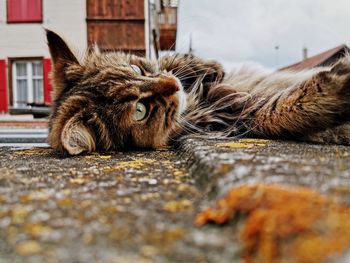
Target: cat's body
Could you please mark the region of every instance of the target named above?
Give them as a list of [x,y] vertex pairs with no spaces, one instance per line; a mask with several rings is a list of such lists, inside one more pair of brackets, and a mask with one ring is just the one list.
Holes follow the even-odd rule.
[[225,137],[246,136],[256,136],[268,138],[284,138],[320,142],[328,142],[346,144],[350,143],[350,61],[349,55],[330,68],[321,68],[300,72],[288,72],[264,73],[247,68],[243,68],[230,74],[225,73],[220,64],[212,61],[206,61],[191,55],[175,55],[162,58],[159,62],[151,61],[136,56],[119,53],[101,53],[96,49],[90,51],[82,62],[76,58],[62,39],[52,31],[47,31],[48,42],[53,62],[52,82],[54,87],[53,108],[50,124],[49,143],[54,149],[71,154],[76,154],[98,150],[120,150],[138,147],[155,148],[173,143],[183,136],[194,133],[204,136],[212,135]]

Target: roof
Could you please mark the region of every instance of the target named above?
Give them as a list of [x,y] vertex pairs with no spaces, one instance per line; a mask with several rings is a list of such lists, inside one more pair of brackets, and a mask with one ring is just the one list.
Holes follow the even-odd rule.
[[313,56],[301,61],[291,65],[284,67],[278,70],[291,70],[298,71],[306,69],[308,69],[320,66],[326,66],[332,64],[333,61],[334,63],[335,58],[339,58],[343,56],[348,52],[350,52],[350,49],[347,45],[343,44],[341,45],[321,53],[317,55]]

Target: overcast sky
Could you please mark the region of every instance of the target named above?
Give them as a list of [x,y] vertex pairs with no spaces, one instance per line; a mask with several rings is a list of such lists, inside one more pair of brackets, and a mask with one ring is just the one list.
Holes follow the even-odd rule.
[[[190,33],[192,36],[193,48],[196,55],[220,61],[227,67],[231,67],[246,61],[252,61],[269,68],[282,67],[301,60],[303,46],[307,47],[310,56],[342,44],[350,44],[350,0],[218,0],[180,0],[177,45],[177,51],[184,52],[188,51]],[[280,46],[277,52],[275,46]]]

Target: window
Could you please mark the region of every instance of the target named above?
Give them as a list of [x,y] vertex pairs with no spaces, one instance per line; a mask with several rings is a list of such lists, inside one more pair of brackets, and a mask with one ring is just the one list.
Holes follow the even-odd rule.
[[177,19],[176,14],[172,13],[169,13],[168,16],[168,23],[171,24],[176,24],[177,23]]
[[42,61],[16,61],[12,63],[13,103],[14,108],[24,108],[34,104],[40,105],[44,104],[43,74],[43,68]]
[[42,22],[42,0],[7,0],[7,22],[10,23],[16,23],[37,22]]
[[165,14],[163,13],[162,12],[159,16],[159,22],[160,24],[164,24],[165,22]]

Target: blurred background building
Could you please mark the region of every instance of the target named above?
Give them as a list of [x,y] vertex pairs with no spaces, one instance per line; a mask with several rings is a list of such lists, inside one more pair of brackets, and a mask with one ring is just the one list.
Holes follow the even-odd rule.
[[77,50],[84,50],[89,45],[96,43],[103,51],[120,50],[130,52],[151,58],[157,58],[161,50],[175,50],[177,26],[177,15],[178,1],[174,0],[61,0],[0,0],[0,113],[10,116],[17,114],[32,114],[39,117],[49,114],[49,106],[51,102],[51,92],[52,88],[49,79],[49,73],[51,69],[51,62],[45,38],[44,27],[53,30],[65,37],[71,46]]
[[316,67],[325,67],[330,66],[337,62],[337,61],[345,56],[350,53],[350,49],[345,43],[334,48],[325,51],[316,55],[309,57],[308,54],[308,50],[305,46],[303,49],[303,59],[300,61],[291,65],[286,66],[278,70],[287,70],[298,71],[310,69]]

